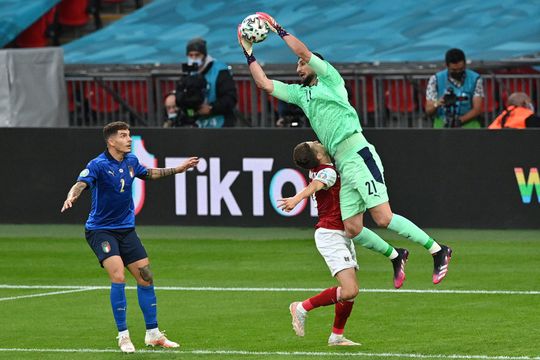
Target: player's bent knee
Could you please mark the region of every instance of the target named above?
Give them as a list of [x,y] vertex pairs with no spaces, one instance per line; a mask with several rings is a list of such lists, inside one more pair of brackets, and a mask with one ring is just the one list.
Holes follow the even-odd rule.
[[139,273],[142,279],[143,280],[148,283],[151,284],[153,284],[153,273],[150,268],[150,265],[148,264],[144,266],[139,268]]
[[113,283],[125,283],[125,276],[123,271],[117,271],[110,274],[110,278]]
[[341,287],[340,300],[351,300],[355,298],[358,294],[359,290],[357,286],[351,287],[353,286],[346,288]]
[[375,217],[374,219],[376,223],[379,227],[386,228],[388,227],[391,221],[391,217],[385,216]]
[[348,224],[350,225],[345,225],[345,232],[347,237],[351,239],[355,238],[358,234],[362,231],[363,227],[362,225],[352,224]]

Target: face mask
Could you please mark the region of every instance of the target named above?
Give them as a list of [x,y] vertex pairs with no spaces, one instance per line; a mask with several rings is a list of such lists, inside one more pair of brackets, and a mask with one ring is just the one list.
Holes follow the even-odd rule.
[[200,58],[192,59],[194,58],[188,57],[187,62],[190,66],[194,64],[196,64],[200,67],[203,63],[203,60]]
[[178,114],[176,113],[168,113],[167,115],[169,120],[172,120],[176,118]]
[[462,80],[464,75],[464,71],[459,71],[461,72],[451,72],[449,73],[450,77],[456,80],[460,81]]

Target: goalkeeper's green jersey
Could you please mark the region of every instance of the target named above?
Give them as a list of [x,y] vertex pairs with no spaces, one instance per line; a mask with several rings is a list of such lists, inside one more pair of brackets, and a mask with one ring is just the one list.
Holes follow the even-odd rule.
[[330,155],[334,156],[339,143],[354,134],[362,132],[362,130],[358,116],[355,110],[349,103],[344,81],[340,74],[332,65],[312,54],[308,65],[316,72],[318,80],[317,84],[313,86],[304,86],[297,84],[287,84],[274,80],[274,89],[272,95],[286,102],[297,105],[303,110],[320,141],[326,148]]

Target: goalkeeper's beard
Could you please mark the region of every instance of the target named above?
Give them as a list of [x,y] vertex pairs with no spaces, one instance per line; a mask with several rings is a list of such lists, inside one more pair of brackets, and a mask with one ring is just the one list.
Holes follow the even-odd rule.
[[315,78],[317,76],[314,74],[309,74],[311,75],[307,75],[302,82],[302,85],[305,86],[310,86]]

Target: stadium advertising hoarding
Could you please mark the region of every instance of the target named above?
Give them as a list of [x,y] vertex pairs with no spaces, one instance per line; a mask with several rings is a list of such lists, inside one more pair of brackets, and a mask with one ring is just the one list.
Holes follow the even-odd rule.
[[[133,133],[133,151],[145,166],[172,167],[190,156],[199,156],[201,160],[197,168],[170,178],[137,183],[133,192],[138,224],[253,226],[311,226],[315,223],[316,205],[310,200],[303,201],[293,212],[287,214],[277,208],[276,200],[282,196],[291,196],[306,185],[306,173],[296,168],[292,162],[292,149],[299,142],[316,138],[310,129],[231,129],[209,130],[185,129],[135,129]],[[366,130],[366,135],[376,147],[383,161],[391,204],[395,212],[405,215],[424,227],[493,228],[540,228],[540,196],[538,131],[511,131],[379,130]],[[89,192],[85,192],[74,208],[61,215],[59,211],[67,192],[87,162],[104,150],[100,129],[1,129],[0,138],[5,175],[0,180],[3,191],[0,221],[6,223],[84,223],[90,206]]]

